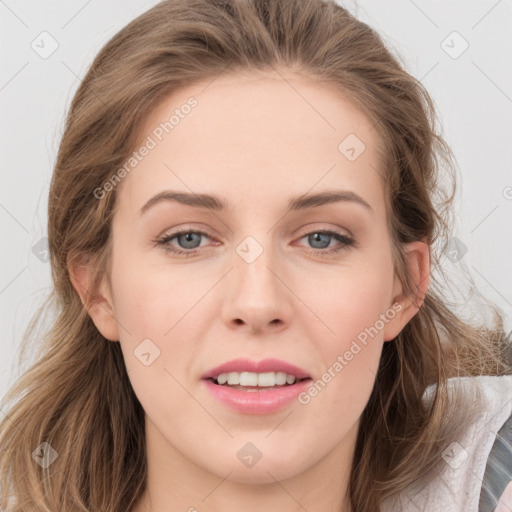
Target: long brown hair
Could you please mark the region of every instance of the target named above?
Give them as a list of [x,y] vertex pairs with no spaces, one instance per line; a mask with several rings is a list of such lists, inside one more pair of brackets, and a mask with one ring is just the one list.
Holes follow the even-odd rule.
[[[440,264],[451,233],[453,218],[451,208],[456,188],[454,157],[437,130],[434,104],[420,82],[406,72],[378,34],[335,2],[320,0],[164,0],[134,20],[108,41],[94,60],[71,102],[49,192],[48,233],[53,292],[28,326],[20,354],[20,361],[36,348],[34,360],[9,391],[2,403],[6,416],[0,424],[0,474],[2,490],[0,508],[15,512],[41,511],[126,512],[138,501],[146,486],[144,412],[131,387],[119,343],[109,342],[98,332],[71,283],[67,264],[79,257],[90,258],[97,270],[96,284],[109,269],[112,219],[116,198],[115,186],[99,200],[94,194],[131,155],[146,116],[163,99],[178,88],[228,72],[285,66],[337,89],[371,119],[383,145],[382,166],[396,273],[408,291],[413,294],[401,244],[422,239],[430,245],[432,266],[431,285],[420,309],[395,339],[385,344],[375,386],[361,420],[349,489],[353,512],[377,511],[383,500],[396,494],[440,463],[440,453],[457,433],[457,419],[468,419],[461,396],[447,393],[446,379],[456,376],[497,375],[509,373],[502,310],[491,304],[493,326],[477,325],[457,315],[444,287],[448,281]],[[46,443],[59,455],[49,467],[36,463],[42,453],[53,455]],[[428,408],[421,401],[427,385],[435,384],[436,392]],[[36,332],[46,314],[53,314],[51,327],[42,334]],[[470,279],[463,261],[458,262],[462,272]]]

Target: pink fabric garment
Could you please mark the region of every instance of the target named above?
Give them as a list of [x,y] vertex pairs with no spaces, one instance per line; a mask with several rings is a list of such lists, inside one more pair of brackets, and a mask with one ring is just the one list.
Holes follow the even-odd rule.
[[512,512],[512,481],[506,488],[503,495],[501,497],[498,505],[494,512]]

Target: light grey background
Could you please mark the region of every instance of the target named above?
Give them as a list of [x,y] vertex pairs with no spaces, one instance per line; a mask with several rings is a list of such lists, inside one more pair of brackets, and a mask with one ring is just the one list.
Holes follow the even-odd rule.
[[[393,1],[361,0],[356,7],[353,1],[342,3],[361,19],[377,29],[401,54],[409,72],[421,80],[434,99],[446,139],[454,151],[460,170],[456,210],[459,216],[455,234],[467,248],[464,260],[480,290],[507,313],[507,329],[512,327],[512,278],[510,270],[512,259],[512,66],[512,2],[508,0],[456,1],[399,0]],[[50,289],[50,269],[39,241],[46,235],[48,187],[64,122],[64,112],[89,64],[105,42],[132,19],[156,3],[131,0],[30,1],[0,0],[0,70],[1,148],[0,222],[2,231],[0,289],[1,315],[0,372],[0,397],[18,374],[14,365],[23,331],[36,307]],[[444,266],[451,272],[457,273],[458,264],[445,257]],[[59,46],[47,59],[39,55],[50,50],[53,39]],[[459,55],[465,44],[470,44],[466,51]]]

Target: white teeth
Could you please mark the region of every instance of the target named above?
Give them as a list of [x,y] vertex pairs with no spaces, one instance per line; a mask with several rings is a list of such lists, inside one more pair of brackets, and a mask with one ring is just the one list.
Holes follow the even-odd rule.
[[217,380],[219,384],[223,384],[227,383],[228,379],[228,374],[226,373],[221,373],[217,378]]
[[255,374],[252,375],[257,375],[257,385],[263,387],[273,386],[277,383],[276,382],[275,372],[269,372],[265,373]]
[[239,380],[239,384],[242,386],[257,386],[258,384],[258,374],[249,372],[241,372],[240,375]]
[[235,372],[231,372],[227,374],[227,383],[230,385],[239,385],[240,381],[240,374]]
[[286,383],[286,379],[287,375],[285,372],[276,372],[275,376],[276,384],[277,385],[283,385]]
[[287,384],[292,385],[296,380],[296,376],[288,374],[284,372],[267,372],[263,373],[245,372],[230,372],[228,373],[220,373],[216,379],[219,385],[226,385],[255,386],[264,387],[281,386]]

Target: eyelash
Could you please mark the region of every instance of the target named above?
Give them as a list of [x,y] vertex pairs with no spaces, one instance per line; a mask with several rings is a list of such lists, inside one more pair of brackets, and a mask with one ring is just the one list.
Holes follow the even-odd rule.
[[[311,255],[318,256],[328,257],[347,250],[352,247],[357,247],[355,240],[348,236],[334,231],[324,230],[316,230],[305,234],[301,238],[307,237],[308,235],[319,234],[329,235],[341,243],[341,244],[333,249],[312,249],[306,252]],[[207,233],[202,231],[189,229],[167,235],[153,241],[158,245],[164,246],[165,251],[173,255],[189,257],[194,256],[197,252],[199,248],[188,250],[177,249],[168,245],[171,240],[182,235],[189,234],[195,234],[207,236],[209,238],[213,238]]]

